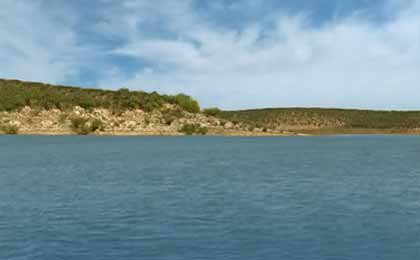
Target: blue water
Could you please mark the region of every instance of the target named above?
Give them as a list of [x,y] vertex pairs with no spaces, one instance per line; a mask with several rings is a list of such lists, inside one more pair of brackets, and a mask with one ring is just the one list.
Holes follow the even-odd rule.
[[224,259],[252,260],[256,259],[363,260],[420,260],[420,136],[367,136],[247,138],[197,137],[137,137],[66,137],[0,136],[0,259],[29,259],[56,260],[70,259],[95,260],[142,259],[153,260]]

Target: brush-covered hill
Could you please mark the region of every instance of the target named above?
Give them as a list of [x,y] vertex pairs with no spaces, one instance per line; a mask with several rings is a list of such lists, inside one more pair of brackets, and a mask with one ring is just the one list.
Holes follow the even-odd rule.
[[262,127],[270,129],[280,130],[297,131],[302,133],[317,134],[334,134],[357,133],[415,133],[420,132],[420,111],[388,111],[341,109],[304,108],[274,108],[270,109],[262,109],[235,111],[220,111],[217,116],[223,119],[250,125],[250,127]]
[[[249,132],[247,127],[239,124],[234,124],[226,120],[202,113],[198,102],[186,94],[170,95],[162,95],[155,92],[151,93],[140,91],[131,91],[127,89],[114,90],[104,90],[53,85],[33,82],[27,82],[15,80],[0,80],[0,133],[17,134],[92,134],[115,135],[161,135],[204,134],[239,135],[253,135],[259,133]],[[266,134],[262,130],[261,135]]]
[[12,111],[21,109],[26,106],[36,109],[70,109],[76,106],[86,109],[101,108],[116,110],[141,109],[147,112],[162,108],[163,104],[173,104],[190,113],[198,113],[200,109],[198,102],[186,95],[182,94],[172,96],[168,95],[161,95],[155,92],[151,93],[140,91],[130,91],[127,89],[121,89],[116,91],[62,86],[14,80],[4,80],[0,79],[0,111]]
[[126,135],[170,135],[193,134],[232,135],[288,135],[303,134],[390,133],[420,133],[420,111],[380,111],[312,108],[281,108],[234,111],[222,111],[216,108],[201,110],[198,102],[186,94],[170,95],[162,95],[155,92],[151,93],[121,89],[116,91],[62,86],[14,80],[0,80],[0,132],[12,134],[18,133],[27,134],[73,134]]

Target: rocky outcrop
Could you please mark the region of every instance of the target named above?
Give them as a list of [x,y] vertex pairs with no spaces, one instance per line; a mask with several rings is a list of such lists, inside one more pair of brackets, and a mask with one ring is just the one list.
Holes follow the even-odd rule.
[[201,113],[188,113],[173,105],[167,104],[162,109],[151,112],[146,112],[140,109],[121,111],[113,111],[106,109],[98,108],[91,110],[87,110],[77,106],[71,110],[63,111],[58,109],[44,110],[33,109],[29,107],[25,107],[19,111],[13,112],[0,112],[0,132],[6,133],[11,129],[17,130],[18,134],[36,134],[57,135],[80,134],[111,135],[181,135],[185,134],[180,130],[186,125],[191,125],[196,126],[205,131],[200,131],[200,133],[206,133],[210,135],[242,135],[246,136],[261,135],[278,135],[289,134],[284,132],[276,132],[265,129],[250,129],[249,126],[220,119],[213,116],[205,115]]

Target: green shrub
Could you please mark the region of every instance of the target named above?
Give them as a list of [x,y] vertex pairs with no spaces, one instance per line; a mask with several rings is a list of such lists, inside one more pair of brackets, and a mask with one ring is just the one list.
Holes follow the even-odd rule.
[[197,134],[202,135],[207,135],[208,131],[208,128],[206,127],[199,127],[198,132],[197,130]]
[[201,127],[201,125],[199,124],[184,124],[180,130],[178,131],[187,135],[206,135],[208,132],[208,128],[206,127]]
[[7,124],[0,126],[0,130],[4,133],[10,135],[14,135],[18,134],[19,130],[19,127],[15,125]]
[[87,126],[88,119],[77,116],[73,116],[75,117],[70,118],[71,123],[71,127],[74,132],[81,135],[86,135],[90,133],[90,127]]
[[204,109],[203,112],[205,115],[210,116],[216,116],[222,111],[218,108],[206,108],[208,109]]
[[96,103],[94,98],[91,96],[85,93],[81,93],[79,97],[78,98],[78,105],[83,108],[86,109],[91,109],[95,107],[96,107]]
[[126,99],[126,102],[123,103],[123,107],[131,109],[137,108],[141,106],[141,103],[138,97],[134,96],[131,96]]
[[77,134],[83,135],[87,135],[99,130],[103,131],[105,129],[105,125],[103,121],[99,119],[94,119],[90,121],[89,119],[77,116],[75,116],[70,119],[71,123],[71,127],[73,131]]
[[81,127],[87,123],[89,119],[77,116],[74,116],[70,118],[72,128],[75,129],[77,129]]
[[171,125],[176,119],[177,118],[173,116],[168,114],[163,114],[163,123],[167,125]]
[[163,117],[163,123],[170,125],[176,120],[183,117],[184,114],[182,110],[178,109],[168,109],[162,111]]
[[130,91],[128,88],[121,88],[117,91],[119,95],[128,95]]
[[76,133],[82,135],[88,135],[92,133],[93,132],[91,127],[90,126],[86,124],[87,125],[83,125],[81,128],[80,127]]
[[91,131],[94,132],[97,130],[103,131],[104,129],[105,131],[105,125],[103,121],[99,119],[93,119],[93,121],[91,123],[90,128],[91,126]]
[[174,99],[176,104],[177,104],[183,109],[188,112],[193,113],[199,113],[200,111],[200,107],[197,101],[190,97],[190,96],[183,94],[179,94],[174,97]]

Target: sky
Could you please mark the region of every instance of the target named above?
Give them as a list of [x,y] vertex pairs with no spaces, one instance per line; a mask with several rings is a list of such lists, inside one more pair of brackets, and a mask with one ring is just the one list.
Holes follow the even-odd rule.
[[420,0],[114,0],[0,0],[0,78],[15,79],[79,86],[111,89],[128,88],[133,90],[156,91],[167,94],[186,93],[199,100],[203,107],[219,107],[225,109],[236,109],[274,107],[329,107],[408,110],[420,108]]

